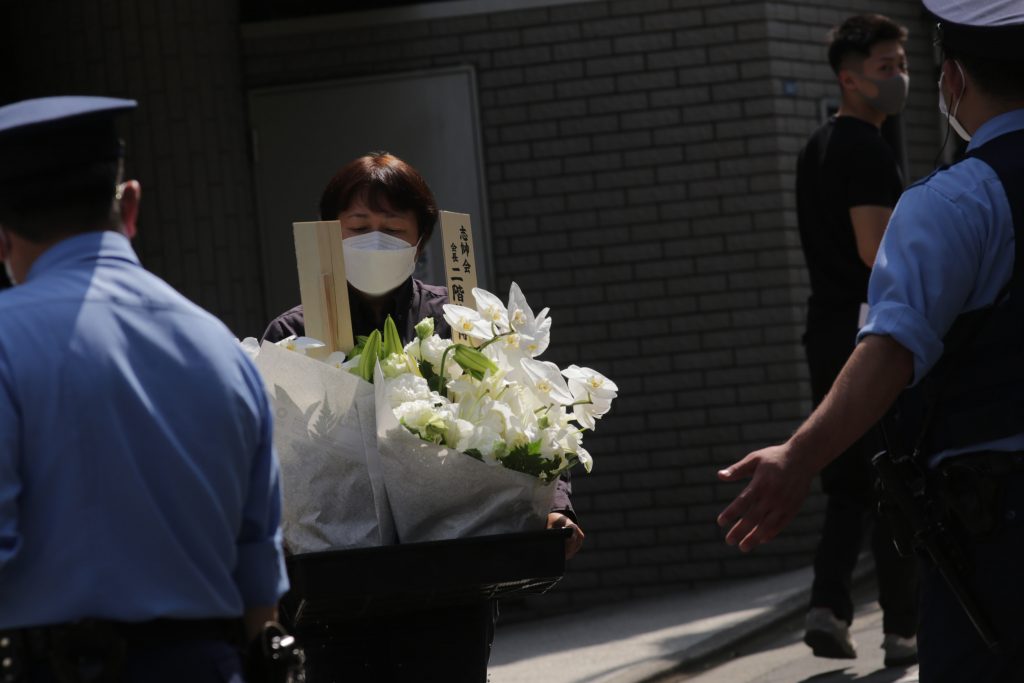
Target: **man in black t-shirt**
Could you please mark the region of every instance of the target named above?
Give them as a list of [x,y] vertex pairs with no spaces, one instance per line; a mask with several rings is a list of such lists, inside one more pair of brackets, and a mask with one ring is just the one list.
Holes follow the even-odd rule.
[[[804,342],[809,365],[814,405],[822,401],[854,348],[857,329],[866,310],[868,280],[878,247],[903,185],[897,160],[879,132],[884,120],[902,111],[908,88],[905,51],[906,29],[879,15],[852,16],[830,33],[829,60],[841,88],[841,105],[836,115],[812,135],[798,157],[797,192],[799,228],[811,286]],[[815,575],[804,640],[819,657],[854,658],[857,651],[848,631],[854,614],[849,584],[861,547],[865,524],[875,507],[870,456],[882,448],[879,438],[870,433],[822,471],[822,487],[827,495],[825,522],[815,560]],[[917,583],[914,561],[898,557],[885,521],[875,516],[872,540],[882,609],[886,666],[916,662]]]

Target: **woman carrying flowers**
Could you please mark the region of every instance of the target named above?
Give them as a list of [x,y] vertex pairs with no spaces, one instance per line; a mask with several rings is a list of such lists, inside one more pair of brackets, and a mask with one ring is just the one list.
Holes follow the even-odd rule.
[[[450,327],[443,316],[448,293],[444,287],[425,284],[412,276],[417,258],[432,234],[438,211],[429,186],[413,167],[391,154],[376,152],[354,160],[339,170],[326,186],[320,202],[321,220],[341,220],[353,331],[358,337],[382,328],[389,314],[394,320],[403,343],[416,339],[415,325],[425,318],[433,318],[435,333],[450,338]],[[331,625],[330,631],[299,633],[307,653],[307,679],[312,683],[323,681],[443,680],[453,683],[481,683],[485,681],[497,610],[496,602],[488,601],[470,605],[406,614],[391,619]],[[577,525],[570,501],[568,475],[558,479],[547,527],[569,527],[574,531],[566,543],[566,557],[574,555],[582,544],[583,534]],[[293,335],[301,338],[305,330],[302,306],[297,306],[270,322],[263,339],[274,343]]]

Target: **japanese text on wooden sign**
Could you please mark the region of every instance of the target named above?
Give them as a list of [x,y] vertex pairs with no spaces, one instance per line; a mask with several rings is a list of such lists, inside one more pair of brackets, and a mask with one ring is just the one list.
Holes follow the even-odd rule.
[[[470,216],[466,214],[441,211],[439,216],[441,225],[446,278],[450,303],[475,308],[476,305],[472,290],[477,287],[477,273]],[[469,342],[469,337],[453,330],[452,339],[457,342]]]

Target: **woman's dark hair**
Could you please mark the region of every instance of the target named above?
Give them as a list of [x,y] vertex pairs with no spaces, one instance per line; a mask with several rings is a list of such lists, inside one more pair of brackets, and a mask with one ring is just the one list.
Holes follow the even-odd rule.
[[421,243],[425,243],[431,236],[438,213],[435,199],[429,187],[415,168],[398,158],[386,152],[374,152],[354,160],[339,170],[329,182],[323,192],[320,203],[320,220],[334,220],[357,199],[364,201],[370,210],[381,211],[389,209],[401,211],[413,211],[416,217]]
[[828,55],[830,66],[837,75],[847,59],[852,56],[862,60],[870,56],[871,48],[878,43],[893,40],[906,41],[908,34],[906,29],[885,16],[877,14],[867,14],[849,17],[839,26],[831,30],[828,37],[829,42]]

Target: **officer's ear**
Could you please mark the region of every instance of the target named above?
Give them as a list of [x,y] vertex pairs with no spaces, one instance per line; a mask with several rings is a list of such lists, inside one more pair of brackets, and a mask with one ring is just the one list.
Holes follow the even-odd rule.
[[943,60],[941,67],[942,79],[953,95],[954,100],[958,100],[962,98],[967,89],[968,83],[966,73],[958,60],[948,57]]
[[117,199],[119,206],[121,221],[121,230],[129,239],[133,239],[137,233],[137,222],[141,192],[141,184],[136,180],[128,180],[118,186]]

